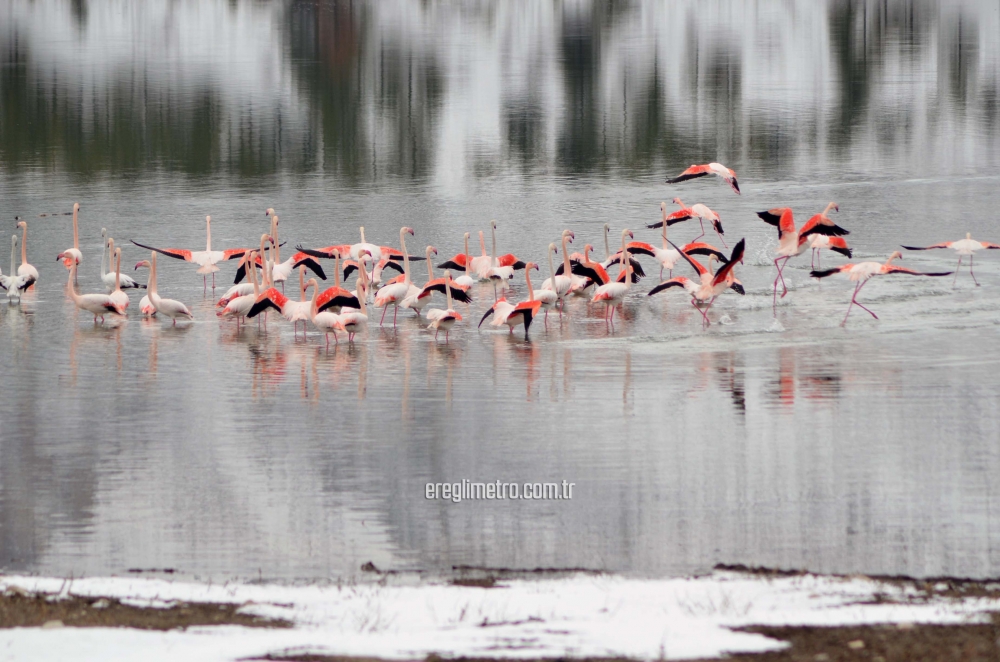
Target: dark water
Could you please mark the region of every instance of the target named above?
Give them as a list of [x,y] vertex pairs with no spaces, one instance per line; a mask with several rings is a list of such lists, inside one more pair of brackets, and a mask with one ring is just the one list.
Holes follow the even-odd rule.
[[[722,562],[848,572],[1000,576],[1000,349],[1000,270],[996,256],[981,253],[972,280],[885,278],[870,283],[862,296],[882,320],[855,311],[846,330],[838,326],[852,291],[846,280],[809,281],[807,253],[788,266],[792,290],[772,313],[774,231],[752,212],[792,205],[800,221],[836,200],[857,259],[883,259],[901,243],[927,244],[965,236],[998,242],[1000,7],[986,2],[673,3],[147,2],[24,0],[0,7],[0,219],[12,231],[14,214],[29,219],[29,259],[42,271],[38,291],[0,313],[0,566],[9,571],[96,575],[167,566],[187,575],[310,578],[351,575],[368,559],[383,568],[447,571],[454,565],[596,568],[648,576],[689,573]],[[192,306],[197,321],[178,327],[138,319],[136,294],[127,323],[97,327],[64,298],[65,271],[53,258],[72,241],[69,216],[48,216],[81,201],[82,291],[99,291],[100,227],[123,240],[200,249],[210,213],[215,247],[252,244],[267,227],[262,210],[276,207],[289,245],[355,242],[359,224],[376,243],[395,245],[402,223],[416,228],[411,253],[432,242],[444,258],[461,250],[461,237],[498,219],[500,249],[543,264],[535,285],[549,275],[544,248],[568,226],[603,255],[602,223],[657,244],[658,203],[677,195],[720,211],[730,245],[745,236],[749,252],[738,273],[748,293],[719,298],[710,331],[678,292],[647,298],[658,268],[631,291],[613,331],[583,299],[570,301],[567,320],[533,326],[531,341],[474,328],[494,293],[484,284],[445,346],[404,313],[397,331],[373,326],[355,342],[326,350],[316,332],[298,340],[273,316],[266,332],[220,324],[192,266],[161,258],[161,291]],[[424,499],[424,483],[464,480],[576,482],[573,501],[451,503]],[[716,159],[740,173],[741,197],[717,180],[664,186],[664,175]],[[903,264],[920,269],[953,268],[952,252],[906,254]],[[688,241],[697,231],[681,224],[671,237]],[[145,254],[125,244],[123,265]]]

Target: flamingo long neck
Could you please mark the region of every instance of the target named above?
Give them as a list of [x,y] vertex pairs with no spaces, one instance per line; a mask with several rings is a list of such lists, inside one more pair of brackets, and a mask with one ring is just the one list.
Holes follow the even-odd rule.
[[305,275],[305,267],[300,265],[299,269],[300,283],[300,302],[305,302],[305,297],[306,287],[304,275]]
[[592,249],[593,247],[591,245],[587,244],[584,248],[584,263],[588,264],[592,263],[589,257],[589,253]]
[[334,269],[335,277],[335,287],[340,288],[340,252],[338,249],[335,254],[335,271]]
[[79,250],[78,227],[78,214],[79,204],[75,202],[73,210],[73,226],[74,248]]
[[147,293],[151,301],[155,304],[155,299],[158,295],[157,288],[157,264],[156,253],[152,251],[151,258],[150,274],[151,285],[147,285]]
[[433,272],[433,266],[431,258],[431,251],[432,247],[428,246],[426,250],[426,259],[428,270],[428,283],[434,279]]
[[255,300],[259,295],[259,287],[256,275],[256,261],[253,255],[251,254],[248,264],[249,274],[253,288]]
[[102,229],[102,250],[101,273],[102,279],[107,274],[106,263],[106,256],[108,244],[106,230]]
[[211,252],[211,226],[210,228],[211,217],[206,215],[206,233],[207,237],[206,242],[206,252]]
[[823,217],[827,216],[830,211],[836,206],[835,203],[832,202],[828,204],[823,213]]
[[608,234],[609,234],[610,228],[606,226],[604,234],[604,239],[606,254],[606,259],[610,258],[611,255],[610,252]]
[[115,284],[115,291],[121,291],[120,284],[120,277],[121,255],[121,249],[116,249],[115,254],[116,261]]
[[555,247],[551,245],[548,252],[548,258],[550,269],[551,288],[555,289],[555,279],[556,275],[555,273],[553,257],[552,257]]
[[26,246],[27,226],[26,222],[22,227],[21,253],[21,264],[23,265],[27,264],[26,255]]
[[622,232],[622,241],[621,260],[622,270],[625,274],[625,286],[628,287],[630,283],[630,263],[626,241],[627,232]]
[[154,288],[154,284],[152,280],[152,271],[148,262],[144,265],[149,269],[147,276],[147,297],[149,292],[152,292]]
[[661,207],[662,211],[662,248],[667,251],[670,247],[668,242],[667,223],[667,217],[666,208],[665,204]]
[[491,224],[492,244],[492,252],[491,254],[492,258],[493,266],[497,266],[497,257],[495,225]]
[[316,317],[318,313],[317,311],[318,307],[317,302],[318,296],[318,292],[319,288],[314,285],[311,300],[310,310],[310,314],[311,320],[315,322]]
[[567,248],[567,234],[564,232],[562,236],[563,263],[564,269],[564,276],[570,277],[572,272],[570,262],[569,256]]
[[76,266],[75,261],[71,266],[69,272],[68,288],[69,294],[71,298],[74,302],[78,302],[80,298],[75,289],[74,282],[74,278],[76,274]]
[[404,282],[409,285],[411,281],[410,274],[410,265],[408,251],[405,242],[405,229],[400,229],[400,242],[403,255],[403,260]]
[[450,285],[451,281],[451,276],[450,271],[446,270],[445,273],[445,283],[447,306],[447,310],[451,310],[453,309],[451,289]]
[[465,257],[465,271],[466,275],[471,275],[471,257],[469,249],[469,235],[467,232],[464,237]]
[[362,225],[359,229],[360,229],[361,240],[361,244],[365,244],[366,243],[365,234],[365,229]]
[[[278,216],[272,214],[272,231],[271,235],[273,239],[273,245],[275,247],[268,252],[273,255],[271,263],[276,264],[280,263],[280,243],[278,233],[278,222],[279,224]],[[273,249],[273,254],[271,252]]]
[[16,235],[12,235],[11,262],[11,276],[13,277],[16,273],[15,266],[16,268],[16,255],[17,239]]
[[534,301],[534,292],[530,278],[530,271],[531,267],[526,267],[525,271],[525,275],[527,287],[529,295],[529,301]]
[[357,292],[358,292],[359,309],[361,313],[367,316],[367,308],[366,304],[367,294],[367,275],[364,264],[360,264]]
[[486,249],[484,239],[484,233],[480,229],[479,233],[479,237],[481,248],[481,255],[485,257],[488,255]]

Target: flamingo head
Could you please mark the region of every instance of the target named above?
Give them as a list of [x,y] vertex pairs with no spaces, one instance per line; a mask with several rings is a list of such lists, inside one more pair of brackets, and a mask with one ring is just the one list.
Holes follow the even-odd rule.
[[660,205],[661,211],[662,212],[666,212],[667,204],[665,201],[662,201]]
[[562,232],[562,237],[568,241],[568,243],[572,243],[575,238],[575,235],[572,230],[567,229]]
[[682,207],[684,206],[683,203],[679,197],[676,197],[672,199],[672,203]]
[[80,208],[80,204],[78,202],[73,204],[73,211],[74,213],[78,212]]
[[401,230],[405,233],[407,233],[411,235],[411,236],[415,236],[415,233],[413,228],[409,227],[405,227]]
[[101,229],[102,239],[105,239],[105,244],[106,246],[107,233],[107,229],[105,228],[103,228]]
[[887,265],[889,263],[896,259],[903,259],[903,258],[902,254],[898,251],[894,251],[890,256],[886,262]]
[[436,256],[438,254],[438,250],[434,247],[432,246],[428,246],[426,250],[427,251],[427,255],[428,257],[432,255],[432,254]]
[[491,223],[491,227],[494,231],[497,227],[497,225],[495,220],[491,220],[490,225]]
[[971,240],[971,233],[969,233],[967,232],[966,236],[966,240]]
[[611,224],[609,223],[605,223],[603,226],[604,231],[605,233],[609,233],[610,232]]
[[311,278],[305,283],[305,288],[308,289],[309,287],[318,288],[318,283],[316,279],[315,278]]
[[550,243],[548,248],[552,253],[557,254],[558,254],[558,249],[555,243]]
[[210,225],[211,221],[211,217],[210,215],[206,215],[206,225]]
[[273,216],[275,212],[273,208],[267,208],[265,212],[265,217]]
[[528,270],[533,269],[538,270],[539,268],[538,264],[531,262],[529,262],[525,264],[525,269]]
[[626,235],[630,238],[634,239],[634,236],[632,231],[626,228],[627,229],[623,229],[622,234],[622,236],[623,240]]
[[465,233],[464,234],[463,239],[466,240],[470,238],[471,234],[472,233],[467,232]]
[[141,260],[135,264],[134,270],[138,270],[138,268],[142,267],[149,268],[151,263],[147,260]]
[[55,257],[57,262],[64,260],[68,261],[72,261],[72,258],[66,253],[64,252],[59,254]]
[[26,222],[22,220],[19,219],[21,218],[16,216],[15,219],[17,222],[16,227],[22,229],[26,228]]
[[591,251],[595,250],[594,246],[591,244],[586,244],[584,247],[584,252],[585,254],[590,252]]

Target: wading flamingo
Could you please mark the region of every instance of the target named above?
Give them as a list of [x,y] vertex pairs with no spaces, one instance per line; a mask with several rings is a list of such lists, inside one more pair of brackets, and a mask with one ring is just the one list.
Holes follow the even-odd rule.
[[740,194],[740,191],[735,172],[720,163],[712,162],[712,163],[700,165],[692,165],[677,176],[666,180],[667,184],[676,184],[687,180],[710,175],[719,176],[729,184],[736,194]]
[[17,271],[17,275],[25,278],[29,281],[28,288],[33,287],[39,277],[37,269],[27,261],[26,249],[27,233],[27,223],[16,216],[17,226],[22,229],[21,248],[21,263]]
[[[360,268],[357,283],[357,298],[359,305],[359,310],[342,310],[337,319],[336,328],[348,333],[349,342],[353,342],[356,333],[366,328],[368,320],[366,303],[368,292],[367,272],[365,268]],[[366,248],[358,255],[359,259],[364,260],[364,256],[373,259]]]
[[170,318],[175,326],[178,318],[192,320],[193,316],[189,309],[180,301],[160,297],[158,291],[157,265],[156,250],[151,252],[152,291],[147,290],[150,302],[158,313]]
[[[405,243],[405,235],[409,234],[414,237],[414,229],[405,226],[400,229],[400,243],[403,255],[403,272],[402,279],[386,285],[377,291],[374,302],[375,308],[383,308],[383,314],[379,324],[381,327],[389,305],[394,307],[393,328],[395,328],[399,305],[409,295],[412,284],[410,277],[410,264],[408,252]],[[428,259],[428,268],[431,264]]]
[[145,287],[126,274],[117,274],[113,271],[107,271],[105,268],[105,254],[108,254],[107,264],[107,268],[110,269],[115,258],[115,244],[114,239],[106,237],[106,229],[102,228],[102,236],[106,250],[102,250],[101,277],[103,283],[109,293],[116,288],[121,289],[136,289]]
[[844,319],[840,325],[845,325],[853,306],[857,305],[877,319],[877,315],[866,307],[856,301],[856,296],[867,282],[874,276],[898,273],[912,275],[938,277],[950,275],[954,272],[918,272],[907,268],[891,265],[894,259],[902,259],[901,253],[896,251],[883,263],[868,261],[855,264],[846,264],[832,269],[812,271],[810,275],[816,278],[824,278],[837,273],[845,273],[851,281],[857,283],[853,292],[851,301]]
[[[105,314],[124,316],[124,311],[120,310],[108,294],[100,293],[85,294],[81,295],[76,292],[74,283],[77,267],[77,263],[71,263],[67,288],[70,297],[78,309],[83,310],[93,315],[95,325],[100,317],[103,324]],[[61,259],[73,260],[73,254],[61,256]]]
[[456,322],[462,320],[462,316],[453,309],[451,284],[452,280],[450,270],[446,269],[444,279],[445,290],[447,305],[447,309],[434,309],[428,310],[426,317],[430,322],[429,327],[435,329],[435,340],[437,340],[439,331],[444,329],[446,333],[446,344],[449,340],[449,336],[450,330]]
[[605,306],[605,319],[607,323],[613,324],[613,317],[615,308],[618,304],[622,303],[631,283],[631,263],[625,237],[633,238],[633,233],[627,228],[622,230],[621,239],[622,248],[621,253],[622,277],[620,281],[611,282],[600,285],[595,292],[591,300],[592,303],[604,302]]
[[78,213],[81,205],[78,202],[73,204],[72,218],[73,226],[73,247],[65,250],[57,256],[57,261],[62,260],[68,270],[73,264],[78,265],[82,263],[82,254],[79,248],[78,219]]
[[438,265],[438,268],[447,269],[463,270],[465,273],[452,281],[459,285],[467,288],[472,286],[475,282],[473,275],[472,260],[469,248],[469,239],[471,234],[467,232],[464,235],[464,253],[456,255],[448,261]]
[[310,279],[306,286],[314,288],[310,304],[310,312],[311,320],[316,328],[324,334],[327,348],[329,344],[329,334],[334,333],[335,342],[339,344],[339,339],[336,332],[341,328],[340,314],[328,311],[320,311],[318,304],[319,295],[318,288],[318,282],[314,279]]
[[530,268],[538,268],[534,263],[526,263],[525,268],[525,275],[529,296],[528,300],[514,304],[508,303],[505,297],[499,299],[483,316],[478,326],[480,327],[488,317],[494,316],[491,325],[498,327],[506,324],[511,334],[516,326],[523,325],[525,333],[525,339],[528,340],[528,331],[532,321],[542,307],[542,302],[534,299],[534,292],[530,279]]
[[0,287],[7,291],[8,302],[20,301],[21,293],[29,287],[31,283],[27,277],[16,274],[16,249],[18,241],[17,235],[12,235],[11,252],[11,260],[10,275],[6,276],[0,275]]
[[109,296],[121,312],[124,313],[130,304],[129,296],[122,290],[121,285],[122,277],[120,273],[121,265],[121,249],[116,247],[113,251],[113,257],[115,261],[115,287]]
[[142,260],[135,264],[134,271],[142,267],[149,269],[146,286],[147,293],[140,299],[139,306],[140,313],[144,317],[155,317],[156,311],[149,299],[148,293],[149,289],[152,284],[152,276],[151,263],[147,260]]
[[973,267],[974,252],[983,249],[1000,249],[1000,244],[979,241],[971,239],[971,233],[967,233],[965,238],[957,241],[946,242],[924,247],[902,246],[905,250],[927,250],[943,248],[950,248],[956,251],[958,258],[958,265],[955,271],[955,278],[953,281],[953,287],[957,282],[958,272],[962,264],[963,257],[967,256],[970,258],[969,265],[970,272],[976,285],[980,285],[974,274]]
[[282,283],[282,292],[284,288],[284,283],[290,276],[295,268],[303,266],[307,267],[323,280],[327,279],[321,266],[309,254],[302,252],[295,253],[293,256],[282,262],[280,258],[279,223],[279,216],[271,213],[271,230],[270,235],[274,244],[274,253],[271,265],[270,276],[272,283]]

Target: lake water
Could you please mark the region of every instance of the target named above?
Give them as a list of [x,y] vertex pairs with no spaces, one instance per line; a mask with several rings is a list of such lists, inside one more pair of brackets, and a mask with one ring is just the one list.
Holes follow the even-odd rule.
[[[835,200],[857,260],[882,260],[900,244],[925,245],[965,236],[999,242],[1000,10],[991,2],[514,2],[510,3],[11,0],[0,9],[0,227],[13,231],[15,214],[29,220],[28,254],[42,278],[20,306],[0,306],[0,569],[77,576],[166,567],[188,576],[300,580],[354,576],[367,560],[380,568],[448,573],[454,566],[597,569],[648,577],[692,573],[722,562],[833,572],[1000,576],[1000,256],[980,252],[972,279],[887,277],[869,283],[860,297],[881,319],[858,310],[840,327],[853,287],[845,278],[809,280],[809,252],[789,263],[790,293],[772,310],[774,231],[753,212],[790,205],[801,222]],[[135,293],[127,322],[97,326],[65,298],[66,270],[54,260],[73,236],[67,210],[80,201],[81,291],[99,291],[100,228],[117,238],[127,267],[149,255],[126,241],[197,249],[204,245],[204,215],[212,214],[215,247],[252,246],[268,227],[264,208],[278,209],[285,248],[356,242],[362,224],[370,241],[395,246],[401,224],[415,227],[410,253],[435,245],[442,261],[497,218],[500,250],[542,263],[535,285],[548,276],[545,248],[567,226],[604,255],[603,223],[658,245],[659,202],[676,196],[720,211],[729,245],[745,236],[744,297],[727,292],[714,307],[710,329],[677,289],[647,298],[659,272],[650,259],[613,330],[583,298],[568,302],[566,319],[535,322],[530,337],[474,327],[494,298],[491,285],[478,285],[447,345],[403,312],[397,330],[374,324],[353,343],[327,347],[312,328],[305,341],[273,314],[266,330],[218,322],[212,307],[236,269],[224,264],[214,298],[189,263],[160,258],[160,290],[192,307],[196,320],[182,325],[139,319]],[[575,482],[572,501],[450,501],[424,499],[426,482]],[[717,160],[739,172],[741,197],[716,178],[664,185],[687,165]],[[953,251],[906,253],[902,265],[923,270],[953,269]],[[673,240],[692,240],[698,230],[689,223],[671,227]],[[527,294],[519,271],[513,297]],[[825,252],[824,266],[845,261]]]

